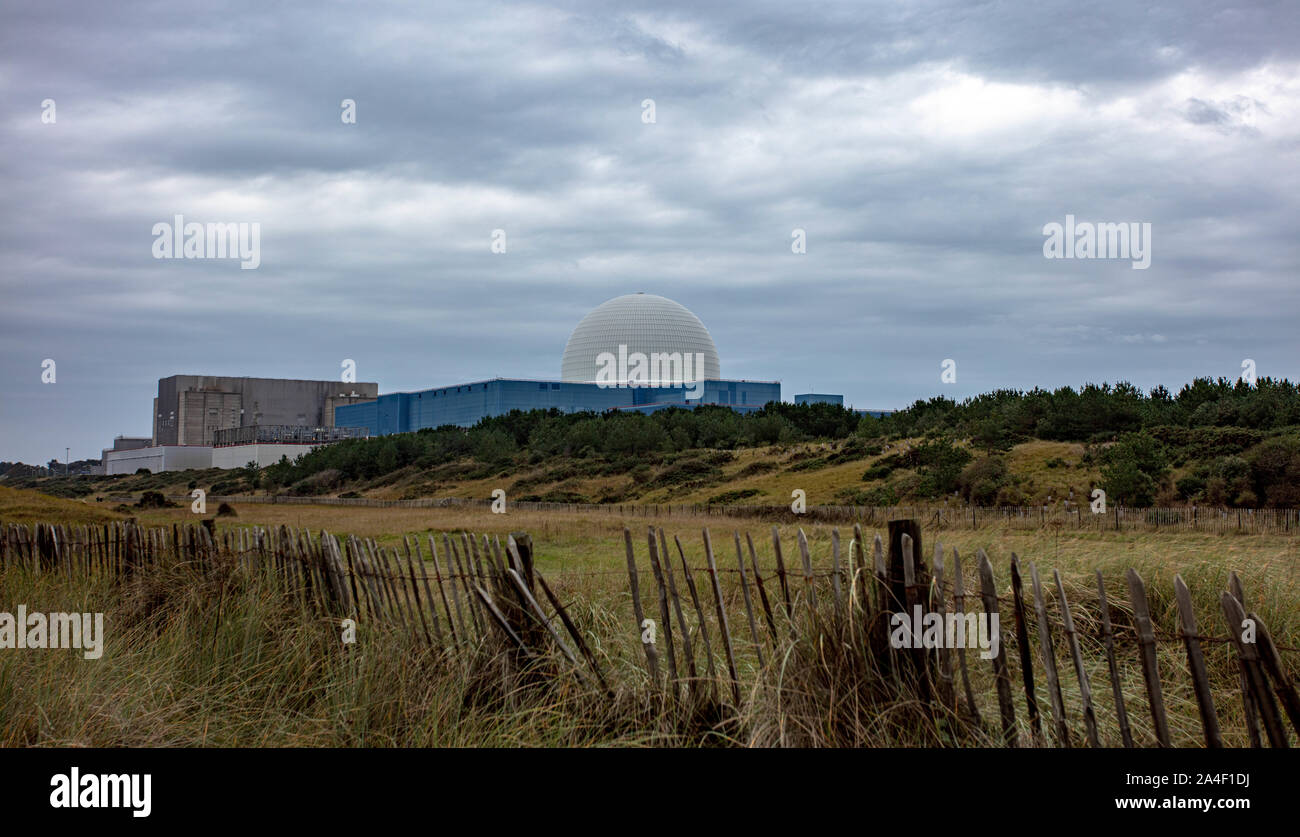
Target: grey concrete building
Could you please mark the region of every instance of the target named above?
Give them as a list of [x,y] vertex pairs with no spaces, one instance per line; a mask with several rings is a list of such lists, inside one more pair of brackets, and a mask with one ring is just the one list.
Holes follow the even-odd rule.
[[159,380],[157,394],[154,400],[152,446],[181,445],[213,445],[217,430],[262,425],[334,426],[334,407],[342,405],[368,402],[378,397],[378,384],[374,382],[345,383],[333,381],[190,375],[175,375]]

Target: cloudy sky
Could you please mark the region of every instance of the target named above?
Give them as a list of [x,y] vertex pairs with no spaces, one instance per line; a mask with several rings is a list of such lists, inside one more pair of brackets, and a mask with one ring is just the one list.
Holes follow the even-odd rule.
[[[899,408],[920,397],[1116,380],[1175,388],[1198,375],[1235,377],[1248,357],[1262,375],[1300,379],[1300,8],[1294,2],[1032,3],[913,2],[824,4],[578,3],[81,3],[2,1],[0,24],[0,460],[97,457],[115,434],[148,435],[157,378],[179,373],[337,379],[343,358],[388,392],[501,376],[557,378],[565,340],[584,313],[616,294],[641,291],[672,297],[698,314],[716,339],[724,376],[782,381],[783,393],[838,392],[857,407]],[[155,260],[153,226],[181,214],[188,221],[260,224],[260,266],[245,271],[236,260]],[[1043,226],[1077,220],[1151,224],[1151,266],[1136,271],[1129,259],[1045,259]],[[956,383],[940,381],[943,360],[956,361]],[[41,383],[44,359],[56,361],[56,383]],[[793,253],[793,230],[806,231],[806,253]],[[506,231],[506,253],[491,252],[496,229]],[[355,124],[344,123],[342,100],[355,101]]]

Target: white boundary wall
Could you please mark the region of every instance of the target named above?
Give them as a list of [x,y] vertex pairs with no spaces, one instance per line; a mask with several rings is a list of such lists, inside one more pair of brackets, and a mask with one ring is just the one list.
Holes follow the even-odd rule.
[[291,461],[321,445],[309,444],[266,444],[257,443],[252,444],[225,446],[212,448],[211,467],[226,469],[244,468],[250,461],[256,462],[259,467],[266,467],[277,463],[285,455]]
[[126,450],[105,452],[107,475],[126,474],[133,474],[140,468],[147,468],[153,473],[194,469],[206,469],[212,467],[213,448],[209,446],[158,446]]

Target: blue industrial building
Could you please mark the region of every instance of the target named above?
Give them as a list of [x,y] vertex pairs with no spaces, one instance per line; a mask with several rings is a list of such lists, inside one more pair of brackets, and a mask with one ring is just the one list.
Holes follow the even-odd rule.
[[843,406],[843,396],[838,394],[810,393],[796,394],[794,397],[794,403],[798,405],[802,404],[825,403],[831,404],[839,406]]
[[566,413],[587,411],[630,410],[647,413],[670,407],[692,408],[706,404],[727,406],[740,412],[760,410],[767,402],[781,400],[779,382],[732,380],[705,380],[700,398],[688,399],[686,387],[605,387],[595,383],[495,378],[488,380],[412,392],[382,394],[375,401],[336,407],[334,420],[337,427],[366,427],[371,435],[385,435],[448,425],[471,427],[482,418],[507,414],[512,410],[556,409]]

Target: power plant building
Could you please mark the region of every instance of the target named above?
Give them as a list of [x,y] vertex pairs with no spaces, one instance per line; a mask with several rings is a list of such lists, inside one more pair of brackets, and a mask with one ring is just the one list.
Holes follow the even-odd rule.
[[153,403],[153,434],[148,439],[119,437],[112,448],[103,452],[102,467],[105,474],[132,474],[142,467],[152,472],[213,468],[238,468],[252,461],[262,467],[287,456],[292,459],[316,446],[365,434],[364,430],[333,428],[335,408],[377,398],[378,383],[191,375],[175,375],[160,379]]
[[218,431],[233,428],[270,425],[333,427],[335,407],[374,399],[378,394],[378,383],[343,383],[335,381],[188,375],[175,375],[160,379],[154,402],[152,444],[156,446],[175,445],[212,445]]
[[[676,302],[657,295],[638,293],[613,298],[589,312],[571,333],[562,356],[558,381],[500,377],[410,392],[379,394],[377,383],[187,375],[160,378],[153,411],[153,432],[146,448],[140,439],[121,439],[102,456],[107,474],[208,467],[237,468],[251,462],[263,466],[345,438],[388,435],[444,426],[472,427],[482,419],[520,411],[555,409],[565,413],[618,410],[643,412],[714,405],[750,413],[782,399],[780,382],[722,378],[720,360],[711,335],[697,316]],[[844,404],[842,395],[809,392],[795,396],[796,403]],[[858,410],[875,416],[887,412]]]

